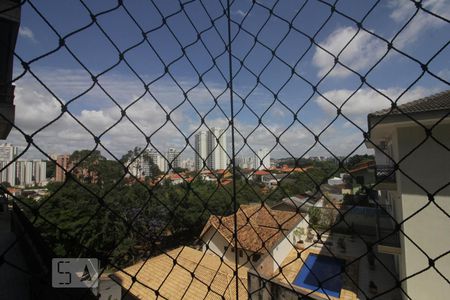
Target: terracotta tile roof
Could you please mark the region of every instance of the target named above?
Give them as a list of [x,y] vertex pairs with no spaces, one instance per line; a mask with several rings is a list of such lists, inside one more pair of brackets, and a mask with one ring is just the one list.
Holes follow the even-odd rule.
[[354,173],[363,170],[373,168],[375,165],[375,161],[366,161],[368,162],[364,162],[357,165],[352,169],[348,171],[350,173]]
[[231,179],[225,179],[221,181],[221,185],[227,185],[233,182],[233,180]]
[[271,173],[266,171],[260,170],[258,170],[254,172],[254,175],[268,175]]
[[450,90],[448,90],[413,101],[403,104],[398,106],[399,109],[395,109],[391,111],[391,108],[385,109],[378,111],[369,114],[369,118],[372,117],[383,116],[388,114],[391,115],[397,115],[401,114],[400,110],[405,113],[417,113],[434,111],[445,110],[450,110]]
[[[180,247],[150,259],[146,263],[142,262],[136,264],[110,275],[111,278],[122,286],[124,290],[131,288],[129,293],[138,299],[209,299],[222,299],[222,295],[227,299],[236,299],[235,280],[233,276],[233,264],[226,264],[220,260],[218,256],[207,254],[195,249],[188,247]],[[239,270],[239,286],[238,290],[240,299],[247,299],[247,268],[241,267]],[[131,276],[136,276],[136,281],[133,285]],[[153,290],[158,290],[160,297],[157,297]],[[194,279],[191,275],[191,271],[195,274]],[[176,258],[176,265],[172,264]],[[211,288],[208,292],[208,286]]]
[[[237,212],[238,247],[251,252],[266,253],[274,247],[280,241],[303,219],[302,215],[295,212],[273,210],[266,205],[256,204],[241,205]],[[234,245],[233,233],[234,227],[234,214],[227,216],[219,216],[211,215],[200,236],[202,237],[209,229],[211,226],[217,229],[220,234],[228,241]]]

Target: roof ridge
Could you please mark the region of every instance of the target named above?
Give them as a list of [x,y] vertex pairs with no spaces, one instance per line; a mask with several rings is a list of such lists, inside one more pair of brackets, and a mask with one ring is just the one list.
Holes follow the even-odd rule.
[[445,109],[450,109],[450,90],[445,90],[440,92],[420,98],[415,100],[404,103],[399,105],[394,108],[391,107],[376,111],[369,114],[369,117],[374,116],[380,116],[390,114],[413,113],[429,111],[433,111]]

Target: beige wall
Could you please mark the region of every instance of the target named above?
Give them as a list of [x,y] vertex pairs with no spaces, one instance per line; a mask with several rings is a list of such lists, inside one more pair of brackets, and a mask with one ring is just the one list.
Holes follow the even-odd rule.
[[[209,229],[202,238],[204,243],[203,248],[203,252],[207,252],[209,254],[221,256],[224,254],[224,247],[227,247],[224,258],[230,262],[234,262],[234,252],[231,251],[231,247],[229,247],[229,243],[223,237],[215,228],[211,227]],[[206,249],[206,244],[208,245],[209,249]]]
[[[281,265],[283,261],[292,249],[299,237],[295,237],[294,231],[298,228],[307,228],[308,224],[305,220],[302,220],[296,227],[287,234],[287,238],[285,238],[271,251],[271,255],[267,254],[263,256],[256,262],[251,261],[253,253],[244,251],[241,258],[238,251],[238,265],[254,269],[261,274],[270,275]],[[219,234],[215,228],[211,227],[202,238],[204,243],[203,247],[203,251],[212,254],[222,256],[225,250],[224,250],[229,244],[220,233]],[[231,247],[228,247],[224,257],[230,264],[234,265],[235,257],[235,253],[231,251]],[[209,249],[207,250],[205,244],[208,244]]]
[[[398,191],[401,195],[400,203],[396,203],[396,215],[401,219],[405,219],[414,214],[425,205],[423,210],[404,223],[403,230],[418,246],[432,258],[436,257],[450,250],[450,219],[438,208],[432,203],[428,205],[427,193],[405,175],[397,172]],[[429,138],[426,142],[400,163],[400,168],[415,181],[424,187],[428,192],[433,193],[442,187],[450,181],[450,152]],[[404,286],[408,295],[413,299],[448,299],[450,292],[450,285],[431,267],[430,269],[407,280]],[[413,243],[403,236],[401,240],[402,254],[399,258],[400,266],[400,277],[403,278],[429,267],[428,259]],[[424,130],[417,126],[397,129],[398,139],[398,158],[401,159],[421,142],[425,137]],[[435,198],[436,203],[448,214],[450,213],[450,186],[438,192]],[[437,126],[433,131],[433,136],[450,148],[450,124]],[[450,278],[450,254],[436,261],[436,267],[446,278]]]
[[295,229],[301,228],[305,228],[305,232],[308,224],[303,218],[296,227],[290,231],[282,241],[271,250],[271,255],[267,255],[258,267],[258,271],[266,275],[272,274],[274,272],[281,266],[283,261],[294,247],[295,243],[300,239],[294,235]]
[[[225,252],[224,259],[228,262],[229,266],[234,266],[235,262],[235,253],[232,249],[232,246],[215,228],[211,227],[205,234],[202,238],[204,243],[203,248],[203,252],[207,252],[209,254],[221,256],[224,254],[225,248],[223,247],[227,247],[227,251]],[[255,267],[262,261],[263,257],[259,260],[255,262],[251,261],[253,252],[242,251],[242,258],[239,254],[239,248],[238,250],[238,264],[241,266],[245,266],[249,268]],[[208,244],[209,249],[206,251],[206,244]]]

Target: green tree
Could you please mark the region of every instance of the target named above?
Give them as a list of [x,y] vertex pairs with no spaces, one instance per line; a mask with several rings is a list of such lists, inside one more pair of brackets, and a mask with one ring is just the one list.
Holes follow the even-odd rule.
[[316,225],[318,225],[321,219],[321,212],[319,208],[315,207],[311,207],[308,211],[310,220],[310,223],[315,226]]
[[46,177],[49,178],[54,178],[56,175],[56,165],[53,161],[49,160],[47,160],[46,163]]

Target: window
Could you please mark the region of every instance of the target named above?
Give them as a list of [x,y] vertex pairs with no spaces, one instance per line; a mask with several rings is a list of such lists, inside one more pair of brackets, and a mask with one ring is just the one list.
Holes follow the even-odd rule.
[[243,250],[241,249],[239,249],[239,257],[243,257]]

